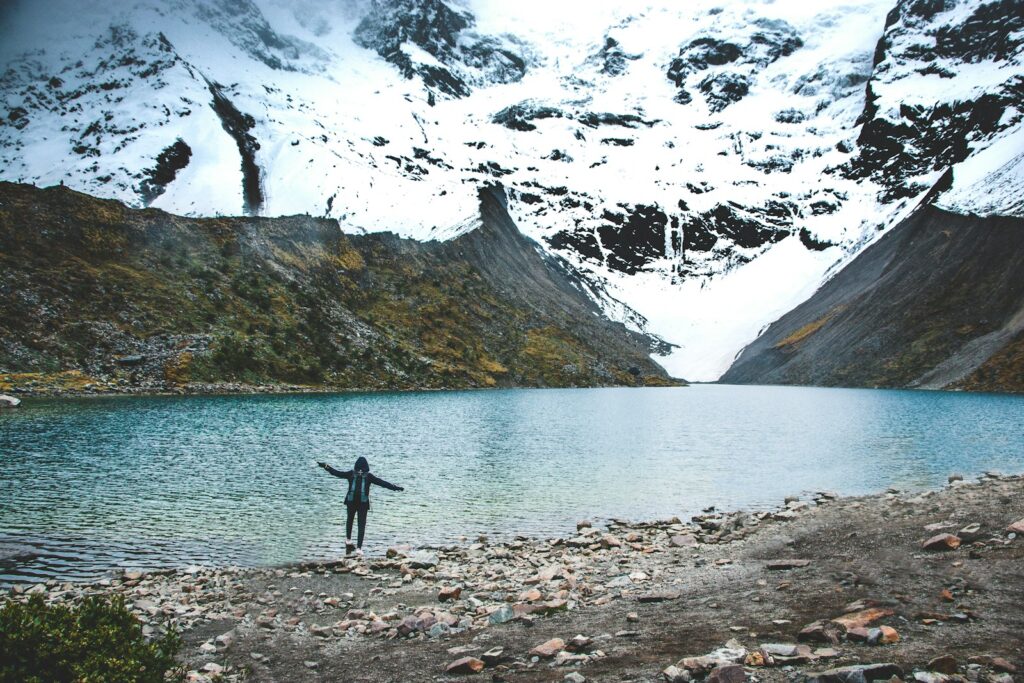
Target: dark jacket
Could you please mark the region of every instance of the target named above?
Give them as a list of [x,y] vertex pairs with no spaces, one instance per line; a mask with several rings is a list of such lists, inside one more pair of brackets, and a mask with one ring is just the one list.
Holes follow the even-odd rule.
[[345,471],[339,471],[325,464],[324,468],[329,474],[347,480],[349,484],[345,499],[345,505],[356,506],[362,504],[369,505],[369,490],[372,483],[391,490],[402,491],[402,487],[390,483],[370,473],[364,459],[360,458],[356,464],[356,469]]

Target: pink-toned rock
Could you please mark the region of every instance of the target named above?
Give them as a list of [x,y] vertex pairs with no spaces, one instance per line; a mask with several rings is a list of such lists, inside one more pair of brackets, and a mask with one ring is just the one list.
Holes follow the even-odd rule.
[[797,637],[798,641],[803,642],[813,642],[837,645],[844,634],[846,629],[841,623],[833,621],[828,622],[819,620],[804,627],[799,633]]
[[526,603],[517,603],[512,606],[513,618],[518,619],[540,612],[544,612],[544,608],[542,605]]
[[520,600],[527,602],[536,602],[542,600],[542,593],[538,589],[534,588],[526,591],[520,595]]
[[540,570],[537,575],[537,579],[542,583],[564,576],[566,570],[560,565],[551,565]]
[[870,632],[867,628],[859,627],[855,627],[848,630],[846,634],[847,639],[853,642],[867,642],[870,636]]
[[719,666],[712,670],[707,679],[707,683],[744,683],[746,680],[746,673],[743,666],[736,664],[726,664]]
[[600,540],[601,545],[606,548],[614,548],[621,547],[622,543],[618,538],[611,534],[603,534]]
[[543,658],[552,658],[565,648],[565,642],[559,638],[554,638],[533,648],[529,654],[532,656],[537,656]]
[[1017,667],[1002,657],[994,657],[991,661],[991,665],[994,670],[1006,673],[1013,674],[1017,672]]
[[955,658],[951,655],[947,654],[933,659],[929,663],[926,670],[950,675],[958,673],[958,666]]
[[413,615],[409,615],[402,619],[398,627],[398,630],[401,635],[408,635],[418,630],[419,624],[419,619]]
[[922,544],[923,549],[931,551],[948,551],[957,549],[961,543],[961,539],[953,534],[945,533],[931,537]]
[[460,675],[475,674],[483,670],[485,663],[481,660],[471,656],[467,656],[454,661],[447,666],[445,672],[448,674]]
[[1024,519],[1022,519],[1009,525],[1006,529],[1007,533],[1014,533],[1024,535]]
[[833,623],[839,624],[847,630],[854,628],[863,628],[880,619],[895,614],[892,610],[880,608],[869,608],[845,614],[832,620]]
[[446,624],[450,627],[453,627],[457,625],[459,621],[459,617],[447,612],[439,612],[434,614],[434,616],[438,622]]
[[456,586],[454,587],[442,587],[439,592],[438,599],[442,602],[453,601],[458,600],[461,594],[461,587]]

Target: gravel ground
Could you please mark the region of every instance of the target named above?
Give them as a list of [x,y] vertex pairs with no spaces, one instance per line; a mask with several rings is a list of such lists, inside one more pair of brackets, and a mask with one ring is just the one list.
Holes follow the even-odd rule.
[[[153,632],[172,622],[184,631],[184,660],[193,681],[395,681],[456,680],[445,669],[459,658],[472,657],[464,667],[483,667],[468,680],[519,681],[679,681],[708,679],[712,683],[799,680],[839,667],[892,662],[900,668],[831,673],[816,683],[867,683],[894,675],[924,683],[1011,683],[1024,662],[1024,534],[1007,530],[1024,517],[1024,477],[986,476],[976,483],[955,482],[941,491],[884,494],[838,499],[824,493],[812,501],[790,501],[776,513],[709,513],[690,522],[613,523],[607,530],[582,527],[573,539],[521,539],[499,544],[480,539],[454,547],[428,549],[394,548],[387,557],[261,570],[222,569],[137,575],[89,586],[58,584],[34,588],[52,600],[71,600],[90,592],[123,592]],[[960,534],[957,549],[925,550],[921,544],[940,533]],[[846,632],[829,621],[852,612]],[[537,655],[532,649],[551,640],[551,656]],[[825,627],[800,635],[805,626],[821,619]],[[892,644],[868,644],[857,639],[881,637]],[[688,659],[718,651],[713,662]],[[441,602],[442,588],[456,594]]]

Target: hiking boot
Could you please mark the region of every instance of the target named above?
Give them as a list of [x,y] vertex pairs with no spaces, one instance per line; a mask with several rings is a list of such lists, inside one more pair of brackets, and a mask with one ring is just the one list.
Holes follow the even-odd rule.
[[360,548],[355,551],[355,555],[358,557],[363,557],[363,550]]
[[350,555],[354,552],[356,548],[354,544],[350,543],[346,543],[345,549],[346,555]]

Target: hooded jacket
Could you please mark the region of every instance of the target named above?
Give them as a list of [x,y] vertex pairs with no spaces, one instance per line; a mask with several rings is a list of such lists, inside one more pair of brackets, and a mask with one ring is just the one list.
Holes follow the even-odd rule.
[[339,471],[325,464],[324,468],[329,474],[347,480],[349,484],[344,503],[349,506],[369,505],[369,490],[372,483],[391,490],[399,491],[403,488],[390,483],[370,473],[368,463],[365,457],[360,456],[357,460],[353,469],[346,471]]

